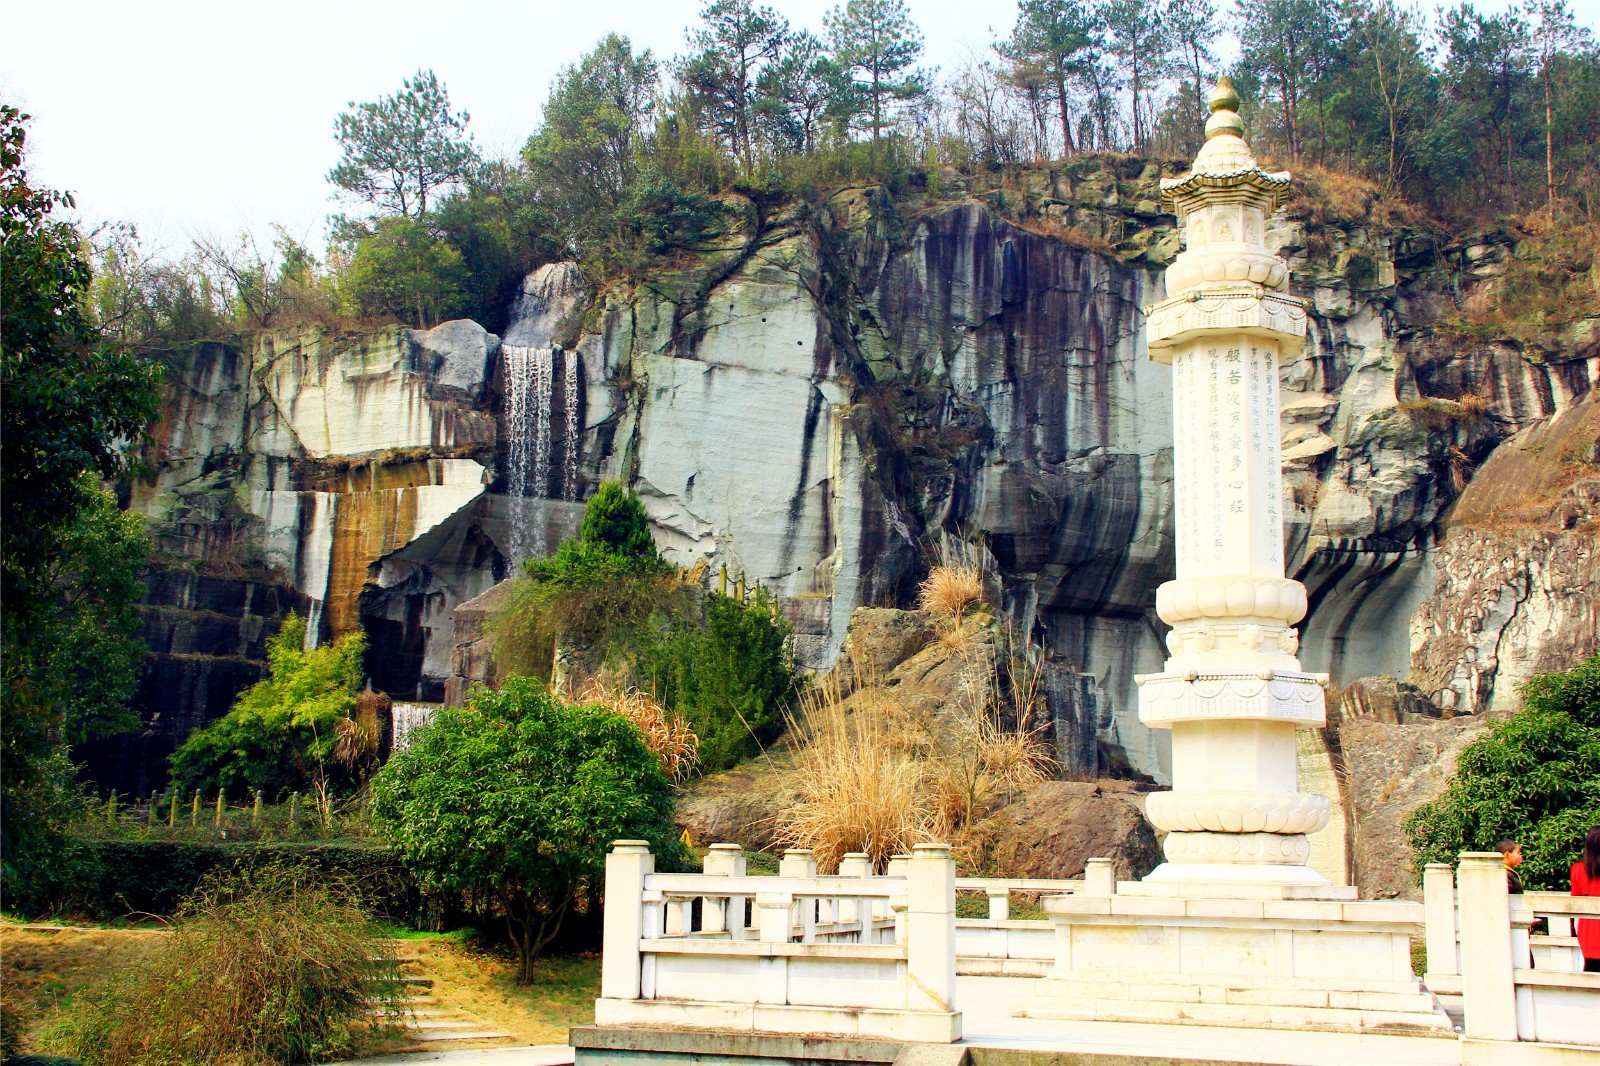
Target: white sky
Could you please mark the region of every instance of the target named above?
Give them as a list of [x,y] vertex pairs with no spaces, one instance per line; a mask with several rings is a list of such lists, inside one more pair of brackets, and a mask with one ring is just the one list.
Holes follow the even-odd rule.
[[[273,221],[320,248],[325,216],[337,209],[323,176],[337,159],[332,120],[347,104],[393,93],[418,67],[431,67],[449,88],[453,105],[471,112],[474,137],[489,155],[514,155],[535,127],[552,78],[609,30],[621,32],[665,58],[677,52],[703,0],[459,0],[425,3],[414,0],[273,0],[265,5],[216,0],[0,0],[0,96],[33,115],[27,165],[36,180],[53,188],[74,190],[85,221],[129,220],[170,253],[179,253],[192,233],[230,236],[248,225],[262,235]],[[925,33],[927,63],[952,69],[966,52],[1010,31],[1016,8],[1013,0],[909,0],[910,11]],[[822,31],[822,16],[837,0],[769,0],[796,26]],[[1600,26],[1600,0],[1571,0],[1583,23]],[[1486,0],[1479,9],[1500,9],[1510,0]]]
[[[621,32],[665,58],[681,50],[685,28],[695,21],[702,0],[455,0],[449,3],[279,0],[259,5],[230,0],[0,0],[0,96],[33,115],[26,165],[38,183],[75,191],[84,220],[128,220],[176,254],[193,232],[229,236],[250,224],[260,234],[275,220],[320,248],[323,217],[337,209],[324,176],[337,160],[332,121],[349,103],[393,93],[418,67],[431,67],[446,84],[454,106],[470,111],[473,136],[488,155],[514,155],[536,127],[551,80],[607,31]],[[967,41],[981,47],[996,32],[1009,33],[1014,3],[911,0],[910,10],[926,35],[926,62],[953,67]],[[774,5],[796,26],[819,31],[833,0],[778,0]]]

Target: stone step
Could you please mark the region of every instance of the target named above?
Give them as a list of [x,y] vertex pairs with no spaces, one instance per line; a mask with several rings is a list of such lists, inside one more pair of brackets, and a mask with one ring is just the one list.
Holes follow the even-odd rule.
[[1369,1032],[1386,1031],[1454,1038],[1454,1033],[1443,1011],[1406,1011],[1261,1004],[1179,1002],[1170,1000],[1082,998],[1074,997],[1052,1003],[1042,997],[1023,1011],[1024,1017],[1081,1021],[1120,1021]]
[[458,1015],[451,1017],[429,1018],[418,1021],[411,1027],[419,1031],[439,1031],[455,1029],[482,1029],[485,1023],[479,1020]]

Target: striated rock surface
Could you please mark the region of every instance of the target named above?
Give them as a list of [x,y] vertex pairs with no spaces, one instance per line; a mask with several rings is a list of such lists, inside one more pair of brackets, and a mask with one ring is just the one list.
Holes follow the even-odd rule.
[[[959,543],[992,575],[1008,642],[1038,645],[1059,761],[1075,775],[1168,778],[1165,739],[1137,723],[1132,675],[1157,669],[1166,654],[1152,591],[1171,571],[1171,416],[1166,372],[1144,358],[1142,306],[1163,296],[1159,273],[1180,247],[1171,219],[1156,210],[1159,164],[1086,158],[996,189],[949,171],[897,191],[851,187],[767,213],[736,198],[726,232],[653,267],[639,281],[588,293],[568,263],[530,273],[503,330],[507,344],[539,354],[525,427],[507,435],[507,358],[499,338],[473,323],[336,335],[305,327],[175,352],[150,478],[131,487],[130,504],[151,516],[159,547],[177,558],[257,567],[310,607],[323,640],[360,624],[374,637],[373,683],[401,699],[442,698],[456,646],[450,612],[508,575],[512,544],[553,547],[599,479],[615,476],[640,491],[668,557],[768,587],[796,627],[796,651],[808,668],[832,666],[858,607],[907,605],[931,558]],[[1600,331],[1580,325],[1527,350],[1510,340],[1447,333],[1437,327],[1460,308],[1480,305],[1510,259],[1505,239],[1451,241],[1431,231],[1340,216],[1306,198],[1275,218],[1269,237],[1313,310],[1306,350],[1281,368],[1289,570],[1312,594],[1300,656],[1342,686],[1373,674],[1404,678],[1456,713],[1512,706],[1518,680],[1593,645],[1592,493],[1581,476],[1562,481],[1535,522],[1489,520],[1492,482],[1526,486],[1529,455],[1581,454],[1588,415],[1573,421],[1600,376]],[[513,460],[542,462],[540,478],[508,479]],[[1517,445],[1557,429],[1569,444]]]
[[1355,716],[1338,725],[1338,748],[1344,777],[1349,871],[1364,898],[1422,898],[1412,870],[1413,853],[1402,825],[1406,814],[1443,793],[1461,750],[1486,727],[1482,720],[1470,717],[1394,722]]
[[1600,524],[1600,404],[1590,397],[1552,417],[1537,420],[1500,445],[1484,463],[1447,516],[1432,592],[1411,619],[1412,679],[1443,709],[1463,714],[1516,708],[1516,687],[1534,673],[1565,669],[1600,651],[1600,555],[1596,549]]

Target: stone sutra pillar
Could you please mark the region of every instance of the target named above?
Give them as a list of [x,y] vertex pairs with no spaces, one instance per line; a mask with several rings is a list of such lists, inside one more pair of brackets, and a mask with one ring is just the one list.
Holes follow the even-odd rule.
[[1297,791],[1296,730],[1324,725],[1323,677],[1301,671],[1295,625],[1306,613],[1306,589],[1284,575],[1278,377],[1279,357],[1299,353],[1307,324],[1303,302],[1287,294],[1288,267],[1262,243],[1268,216],[1286,199],[1290,175],[1262,171],[1245,143],[1234,88],[1224,78],[1212,94],[1205,143],[1188,174],[1162,182],[1163,194],[1185,226],[1188,246],[1167,271],[1168,299],[1147,309],[1150,358],[1173,366],[1177,578],[1158,589],[1157,612],[1172,628],[1164,672],[1140,677],[1140,719],[1150,727],[1172,729],[1172,792],[1150,794],[1146,813],[1153,824],[1166,831],[1165,862],[1147,881],[1238,882],[1309,886],[1327,882],[1307,865],[1307,835],[1327,824],[1330,806],[1323,796]]

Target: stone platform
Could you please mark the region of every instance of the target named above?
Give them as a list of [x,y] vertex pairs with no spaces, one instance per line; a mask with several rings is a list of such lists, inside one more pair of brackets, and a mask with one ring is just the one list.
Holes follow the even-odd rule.
[[1459,1066],[1461,1053],[1457,1040],[1420,1036],[1250,1029],[1226,1027],[1014,1017],[1038,981],[1026,978],[958,977],[958,994],[966,1005],[967,1038],[951,1046],[804,1036],[587,1026],[572,1030],[577,1066],[809,1066],[819,1063],[918,1066],[1286,1066]]
[[1042,904],[1056,928],[1056,961],[1050,976],[1033,984],[1024,1012],[1032,1018],[1229,1025],[1358,1032],[1397,1031],[1454,1036],[1448,1017],[1411,971],[1410,936],[1422,920],[1422,906],[1409,902],[1290,898],[1208,898],[1188,891],[1157,895],[1147,883],[1117,886],[1117,893],[1048,897]]

